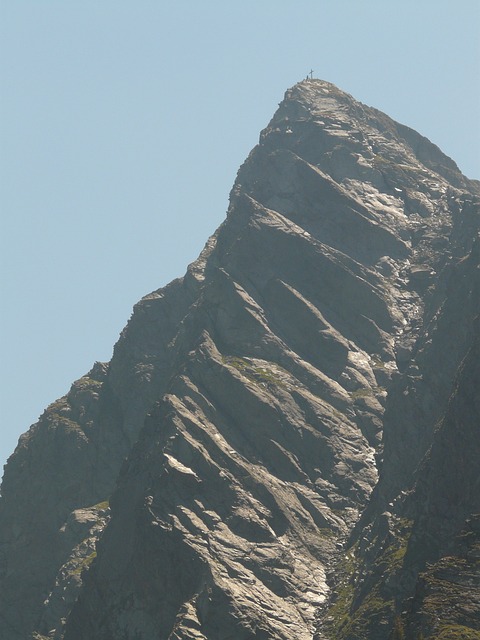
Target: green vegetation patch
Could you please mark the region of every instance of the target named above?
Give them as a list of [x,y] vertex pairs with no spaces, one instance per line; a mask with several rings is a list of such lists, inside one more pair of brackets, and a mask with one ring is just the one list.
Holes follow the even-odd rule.
[[252,382],[258,384],[262,383],[267,385],[276,387],[287,388],[284,378],[282,378],[278,371],[279,367],[275,364],[275,369],[264,366],[260,366],[244,358],[232,356],[223,356],[222,359],[223,363],[238,370],[243,375]]
[[380,558],[379,566],[386,565],[386,569],[390,575],[401,568],[407,549],[413,523],[410,519],[402,518],[397,521],[395,529],[396,537],[393,543],[386,548]]
[[348,393],[352,400],[368,397],[372,397],[378,394],[385,392],[385,388],[380,386],[374,387],[364,387]]
[[388,578],[401,570],[412,528],[412,520],[398,518],[391,524],[395,534],[392,543],[380,552],[371,569],[371,585],[362,600],[358,588],[358,578],[361,571],[361,563],[355,554],[355,548],[346,555],[339,564],[336,573],[340,577],[335,589],[335,599],[327,614],[326,623],[323,629],[328,637],[337,640],[369,640],[371,629],[385,623],[386,631],[394,623],[393,631],[395,640],[401,640],[403,631],[401,620],[395,616],[395,603],[388,589],[385,589],[385,583]]
[[338,591],[338,599],[327,614],[333,618],[329,632],[332,638],[338,640],[342,639],[369,640],[371,636],[370,629],[382,622],[391,620],[394,613],[394,603],[381,594],[379,584],[373,587],[356,610],[352,611],[355,593],[354,584],[349,584],[341,587]]
[[72,575],[80,575],[85,569],[89,568],[89,567],[97,555],[97,551],[93,551],[87,556],[81,559],[79,563],[72,572]]
[[93,508],[96,509],[101,510],[105,510],[109,508],[109,500],[105,500],[94,505]]
[[442,626],[436,636],[432,637],[432,640],[480,640],[480,631],[476,630],[460,625],[452,625],[450,624]]
[[355,593],[355,577],[359,564],[355,554],[355,550],[353,547],[342,559],[337,568],[336,572],[340,579],[335,589],[335,599],[328,612],[325,628],[326,634],[336,638],[344,637],[342,632],[346,631],[351,621],[351,610]]
[[352,392],[350,392],[350,395],[353,400],[365,397],[370,397],[374,395],[373,390],[369,387],[365,387],[367,388],[361,388],[356,390]]
[[385,364],[378,355],[375,354],[371,356],[371,363],[374,368],[385,368]]
[[349,625],[349,636],[364,640],[369,640],[370,636],[370,629],[372,625],[375,626],[384,620],[389,621],[394,613],[394,603],[382,595],[378,586],[371,590],[355,613]]

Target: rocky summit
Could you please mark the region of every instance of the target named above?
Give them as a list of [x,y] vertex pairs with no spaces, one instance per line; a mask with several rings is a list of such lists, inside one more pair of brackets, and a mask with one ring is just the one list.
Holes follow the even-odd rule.
[[108,363],[98,363],[61,398],[50,405],[20,441],[5,468],[0,501],[0,638],[7,640],[322,640],[479,639],[480,630],[480,184],[463,176],[455,164],[427,139],[326,82],[309,78],[290,89],[236,177],[226,219],[184,276],[138,301]]

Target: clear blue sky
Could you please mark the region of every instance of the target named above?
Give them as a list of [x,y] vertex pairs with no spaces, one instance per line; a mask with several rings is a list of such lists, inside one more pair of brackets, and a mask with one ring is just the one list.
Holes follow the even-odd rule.
[[95,360],[109,360],[118,335],[129,318],[133,304],[143,295],[181,275],[225,216],[229,192],[237,171],[288,88],[314,68],[314,76],[333,82],[359,99],[423,133],[444,150],[470,178],[480,178],[480,52],[479,48],[480,4],[477,0],[318,0],[190,0],[3,0],[0,9],[1,119],[1,381],[0,465],[13,450],[19,437],[51,401],[67,392],[71,383],[90,369]]

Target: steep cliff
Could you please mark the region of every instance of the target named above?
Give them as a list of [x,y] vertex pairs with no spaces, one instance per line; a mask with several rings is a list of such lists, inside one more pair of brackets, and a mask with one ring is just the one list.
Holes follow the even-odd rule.
[[[472,395],[461,381],[476,374],[474,365],[465,364],[449,405],[456,372],[473,341],[472,317],[478,312],[478,289],[474,284],[479,186],[463,177],[454,163],[428,140],[323,81],[307,80],[290,89],[236,178],[226,219],[182,278],[140,300],[117,344],[110,364],[97,364],[22,437],[5,470],[0,507],[0,634],[12,640],[28,638],[83,639],[303,639],[348,636],[364,598],[358,577],[374,592],[383,581],[375,534],[380,528],[407,536],[413,527],[428,535],[419,503],[434,504],[432,477],[448,449],[437,433],[452,434],[452,407]],[[408,581],[384,601],[389,614],[369,616],[370,630],[418,629],[429,602],[428,578],[418,576],[427,559],[437,561],[472,511],[468,503],[429,559],[420,535]],[[399,602],[415,595],[408,620],[395,617]],[[409,503],[403,496],[417,467],[420,475]],[[402,502],[397,514],[383,515],[392,500]],[[458,558],[470,558],[464,542]],[[443,431],[433,427],[445,415]],[[345,575],[348,595],[338,580]]]
[[[355,640],[410,639],[467,640],[480,638],[480,492],[479,335],[480,307],[480,242],[478,238],[467,256],[448,264],[439,280],[444,282],[442,302],[437,311],[424,326],[416,345],[416,352],[406,370],[391,387],[384,419],[385,452],[379,480],[369,503],[352,535],[332,581],[335,586],[328,613],[321,622],[322,637]],[[473,219],[466,217],[460,223],[470,226]]]

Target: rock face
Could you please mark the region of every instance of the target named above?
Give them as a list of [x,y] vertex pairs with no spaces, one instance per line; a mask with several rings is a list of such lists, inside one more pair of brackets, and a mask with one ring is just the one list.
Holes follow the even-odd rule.
[[373,640],[411,638],[468,639],[480,637],[480,467],[479,360],[480,334],[480,243],[477,239],[472,249],[463,259],[450,262],[441,276],[445,283],[441,306],[424,326],[416,344],[417,350],[407,369],[391,387],[384,419],[384,458],[379,480],[368,506],[351,536],[347,553],[338,566],[330,609],[322,622],[322,637],[354,640]]
[[[479,313],[479,185],[463,177],[454,163],[426,139],[323,81],[307,80],[291,88],[236,177],[226,219],[182,278],[140,300],[117,344],[110,364],[97,364],[23,436],[6,466],[0,503],[0,637],[69,640],[195,640],[308,640],[320,638],[448,637],[444,629],[465,634],[478,632],[479,545],[478,348],[474,319]],[[441,600],[445,625],[437,623],[435,608]]]

